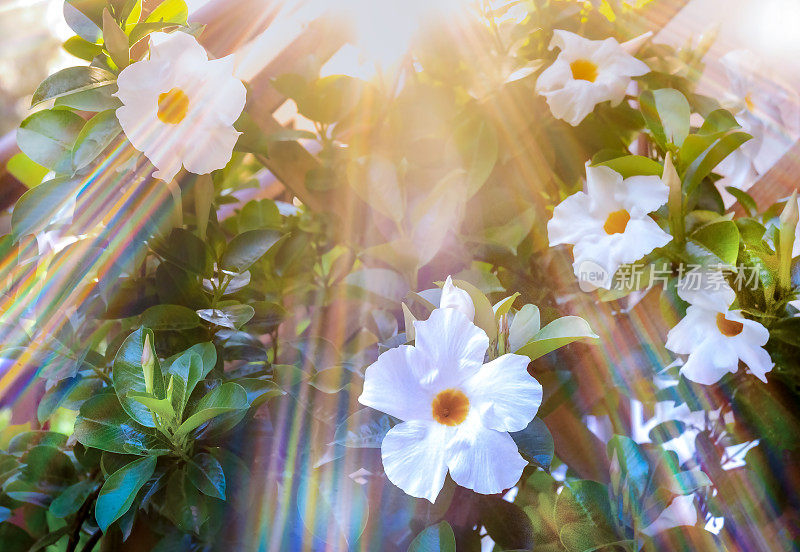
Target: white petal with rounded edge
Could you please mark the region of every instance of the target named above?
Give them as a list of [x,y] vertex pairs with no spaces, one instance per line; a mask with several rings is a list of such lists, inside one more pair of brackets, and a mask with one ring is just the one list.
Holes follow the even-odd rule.
[[669,331],[665,347],[676,354],[689,354],[702,344],[711,331],[716,331],[715,322],[713,318],[716,314],[713,312],[693,305],[688,307],[686,316],[678,322],[678,324]]
[[474,320],[475,310],[471,297],[467,291],[458,287],[453,284],[451,276],[448,276],[443,286],[440,301],[439,308],[452,308],[461,312],[471,321]]
[[194,135],[190,147],[186,148],[183,160],[183,164],[188,171],[197,174],[207,174],[214,170],[224,168],[231,159],[233,148],[240,134],[231,125],[216,125],[215,127],[203,128]]
[[381,446],[381,454],[385,473],[390,481],[409,495],[419,498],[424,498],[433,503],[441,490],[447,471],[445,456],[447,445],[451,437],[455,433],[454,428],[433,422],[409,421],[394,426],[385,436]]
[[717,382],[728,372],[736,372],[738,368],[738,356],[720,340],[725,338],[720,334],[720,338],[709,337],[690,353],[686,362],[679,372],[692,381],[705,385],[711,385]]
[[587,162],[585,167],[586,177],[585,190],[590,199],[590,206],[593,212],[602,217],[601,227],[609,213],[621,209],[624,201],[624,183],[622,175],[607,166],[592,166]]
[[466,421],[459,426],[455,437],[451,440],[447,450],[447,463],[451,476],[456,483],[481,494],[496,494],[512,487],[518,482],[527,463],[520,455],[516,444],[508,433],[485,428],[481,424],[478,415],[471,412]]
[[131,64],[122,70],[117,78],[118,91],[114,94],[124,105],[138,109],[157,109],[157,102],[159,94],[170,89],[172,82],[172,76],[169,62],[162,60],[143,60]]
[[726,280],[723,274],[719,271],[705,271],[697,269],[686,273],[679,279],[676,289],[679,297],[692,305],[717,312],[726,312],[737,296]]
[[654,220],[647,215],[640,219],[631,218],[627,225],[626,229],[617,245],[616,257],[622,264],[634,262],[655,249],[666,245],[672,240],[672,236],[660,228]]
[[476,326],[462,313],[454,309],[438,308],[433,311],[427,320],[414,322],[415,332],[415,346],[427,355],[432,370],[423,376],[421,380],[422,386],[435,392],[448,388],[457,386],[467,378],[476,373],[483,364],[484,355],[489,345],[489,339],[485,332]]
[[185,66],[193,66],[202,64],[208,61],[208,56],[206,51],[192,35],[179,31],[171,33],[157,32],[150,34],[151,45],[150,54],[150,59],[161,59],[169,61],[176,67]]
[[363,390],[358,399],[361,404],[379,410],[402,420],[432,420],[432,400],[435,395],[422,387],[419,380],[430,370],[427,357],[413,346],[405,345],[383,352],[375,362],[366,368]]
[[669,191],[669,187],[657,176],[634,176],[624,179],[623,185],[618,193],[620,201],[632,216],[644,216],[658,209],[667,203]]
[[526,371],[530,360],[526,355],[506,354],[484,365],[479,372],[465,381],[462,388],[470,402],[470,409],[474,409],[479,413],[482,426],[499,431],[520,431],[526,427],[535,416],[542,401],[542,386]]
[[583,192],[578,192],[566,198],[555,207],[552,219],[547,224],[549,244],[552,246],[564,244],[576,244],[588,235],[596,234],[601,231],[603,222],[594,218],[590,212],[590,200],[588,195]]
[[766,384],[767,380],[765,374],[773,369],[774,365],[768,352],[762,347],[753,345],[745,346],[740,345],[738,348],[738,356],[747,366],[750,372]]

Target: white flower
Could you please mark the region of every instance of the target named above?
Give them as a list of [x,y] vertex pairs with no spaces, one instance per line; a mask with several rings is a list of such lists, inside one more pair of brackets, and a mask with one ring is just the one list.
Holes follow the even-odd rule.
[[797,107],[799,98],[792,88],[782,82],[781,76],[765,71],[763,62],[752,52],[745,50],[734,50],[719,58],[730,84],[729,99],[737,121],[743,130],[754,137],[721,161],[717,170],[724,178],[716,183],[727,207],[736,201],[724,188],[730,186],[746,191],[757,181],[759,176],[771,167],[793,142],[800,127],[800,111]]
[[218,60],[209,60],[206,52],[193,36],[180,32],[170,34],[154,32],[151,36],[152,45],[149,59],[133,63],[120,73],[117,81],[119,89],[116,94],[123,104],[116,113],[123,130],[135,148],[143,152],[158,170],[153,176],[170,182],[183,165],[190,173],[205,174],[224,167],[228,163],[239,134],[232,126],[244,108],[246,91],[242,82],[233,76],[233,57],[229,56]]
[[740,310],[728,310],[736,294],[726,283],[718,290],[689,289],[688,285],[678,288],[679,297],[690,303],[685,317],[668,333],[666,348],[678,354],[687,354],[688,358],[680,371],[685,377],[700,384],[709,385],[716,383],[728,372],[735,373],[738,369],[740,359],[746,364],[753,375],[766,382],[765,374],[771,370],[774,364],[764,347],[769,338],[769,332],[762,324],[744,317]]
[[620,174],[607,167],[599,166],[593,167],[586,164],[586,192],[578,192],[567,198],[555,207],[554,215],[547,225],[550,245],[573,244],[574,272],[581,281],[588,281],[597,286],[610,289],[612,276],[622,264],[632,263],[657,248],[665,246],[672,239],[648,214],[656,210],[667,202],[669,189],[658,176],[634,176],[623,180]]
[[448,276],[442,288],[439,308],[453,308],[463,313],[470,321],[474,321],[475,309],[471,297],[467,291],[454,285],[451,276]]
[[542,400],[542,386],[527,373],[528,357],[512,354],[504,355],[488,363],[482,363],[490,341],[484,331],[477,327],[461,312],[452,308],[440,308],[433,311],[427,320],[414,322],[416,339],[414,346],[405,345],[385,352],[366,370],[364,388],[358,402],[403,420],[386,434],[381,447],[383,466],[389,480],[409,495],[434,501],[442,487],[448,470],[455,483],[483,494],[496,494],[517,484],[527,462],[522,458],[514,441],[508,432],[521,431],[535,417]]
[[545,97],[554,117],[564,120],[574,126],[578,125],[586,116],[592,112],[597,104],[609,101],[615,106],[622,101],[632,77],[644,75],[650,71],[649,67],[643,62],[630,55],[629,51],[638,46],[642,41],[636,39],[622,45],[612,38],[601,40],[590,40],[565,30],[555,30],[549,49],[557,47],[561,50],[554,63],[539,75],[536,86],[536,92]]

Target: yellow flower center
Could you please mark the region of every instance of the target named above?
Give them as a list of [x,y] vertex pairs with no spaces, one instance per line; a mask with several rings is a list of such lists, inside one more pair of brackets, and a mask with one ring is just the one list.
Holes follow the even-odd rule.
[[740,334],[743,330],[743,323],[727,319],[723,313],[718,313],[716,316],[716,323],[719,330],[722,334],[728,337],[733,337]]
[[169,91],[160,94],[158,98],[158,111],[157,116],[163,122],[169,124],[179,124],[186,116],[189,106],[189,99],[185,92],[179,88],[174,88]]
[[598,75],[598,68],[596,64],[586,59],[579,59],[572,62],[570,66],[574,80],[585,80],[590,82],[594,82]]
[[441,424],[449,426],[455,426],[461,424],[466,418],[469,411],[469,401],[466,395],[462,391],[454,389],[446,389],[437,394],[432,403],[432,411],[434,420]]
[[630,219],[630,214],[624,209],[619,210],[609,214],[603,227],[606,233],[610,235],[624,232]]

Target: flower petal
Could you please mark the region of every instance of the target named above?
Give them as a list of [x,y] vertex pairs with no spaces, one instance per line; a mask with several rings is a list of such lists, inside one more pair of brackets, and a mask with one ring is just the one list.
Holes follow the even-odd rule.
[[432,422],[416,421],[409,421],[394,426],[385,436],[381,446],[381,451],[384,470],[389,480],[395,485],[411,496],[426,499],[433,503],[441,490],[447,471],[445,457],[446,445],[454,432],[454,428]]
[[176,67],[183,65],[191,65],[200,64],[208,61],[208,56],[206,51],[192,35],[179,31],[171,33],[157,32],[150,34],[151,45],[150,54],[150,59],[161,59],[169,61]]
[[187,170],[196,174],[206,174],[218,169],[224,168],[231,159],[233,148],[240,134],[231,125],[216,125],[212,127],[201,128],[194,134],[191,147],[185,148],[183,162]]
[[451,276],[448,276],[443,286],[440,301],[439,308],[452,308],[461,312],[471,321],[474,320],[475,308],[469,293],[465,290],[455,286],[452,281]]
[[483,364],[484,355],[489,345],[489,339],[485,332],[473,324],[463,313],[451,308],[438,308],[433,311],[427,320],[414,322],[415,332],[415,347],[427,355],[432,370],[422,377],[421,383],[424,388],[437,392],[447,388],[458,386],[463,381],[477,372]]
[[701,345],[694,349],[680,371],[684,376],[692,381],[705,385],[711,385],[717,382],[728,372],[735,373],[738,368],[738,356],[720,340],[725,338],[720,334],[719,340],[711,337],[704,340]]
[[485,428],[481,425],[478,413],[471,412],[466,421],[459,426],[456,434],[447,448],[447,463],[451,476],[456,483],[481,494],[496,494],[512,487],[518,482],[527,463],[520,455],[516,444],[508,433]]
[[590,210],[590,198],[585,192],[578,192],[565,199],[555,207],[553,217],[547,224],[549,244],[552,246],[564,244],[576,244],[585,237],[602,231],[602,222],[592,217]]
[[621,202],[633,217],[642,217],[658,209],[667,203],[669,191],[669,187],[657,176],[634,176],[625,179],[619,192]]
[[526,371],[531,359],[522,355],[506,354],[484,365],[479,372],[464,382],[463,389],[470,401],[470,408],[479,411],[482,426],[499,431],[522,431],[534,417],[542,401],[542,386]]
[[430,370],[426,356],[413,346],[404,345],[382,353],[375,362],[366,368],[363,390],[358,399],[361,404],[379,410],[402,420],[432,420],[431,405],[435,394],[428,391],[420,385],[420,379]]

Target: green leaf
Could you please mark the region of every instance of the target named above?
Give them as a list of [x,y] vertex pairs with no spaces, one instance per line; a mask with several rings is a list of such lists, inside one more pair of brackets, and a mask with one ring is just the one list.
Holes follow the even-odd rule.
[[82,111],[93,112],[99,112],[112,109],[116,109],[122,105],[121,101],[113,95],[118,91],[118,86],[114,83],[85,90],[66,94],[55,99],[55,107],[67,107]]
[[76,138],[73,148],[73,169],[78,170],[89,164],[108,147],[116,136],[120,133],[121,129],[114,110],[110,109],[97,114],[88,121]]
[[155,427],[155,423],[149,410],[140,402],[128,397],[129,392],[147,393],[142,365],[142,358],[145,336],[149,336],[151,352],[154,361],[153,394],[159,398],[165,398],[165,387],[156,352],[153,347],[154,336],[152,331],[144,327],[140,327],[126,338],[115,357],[112,370],[112,376],[114,387],[120,402],[126,412],[141,425],[148,427]]
[[668,490],[675,494],[684,495],[692,493],[701,488],[711,486],[712,482],[706,474],[698,468],[673,474],[668,474]]
[[[172,407],[176,414],[176,418],[178,422],[182,421],[184,410],[191,394],[197,385],[207,374],[214,365],[213,361],[210,368],[206,369],[207,364],[198,353],[198,345],[195,346],[181,354],[170,363],[165,372],[165,376],[172,379]],[[214,362],[216,359],[216,353],[212,344],[199,344],[200,345],[210,345],[214,353]]]
[[6,165],[8,172],[28,188],[32,188],[40,184],[50,169],[42,166],[35,162],[22,152],[13,155]]
[[64,16],[67,23],[73,31],[82,38],[91,43],[98,43],[102,37],[102,11],[106,4],[105,2],[96,0],[66,0],[64,4]]
[[643,156],[635,155],[629,155],[605,161],[596,164],[596,166],[606,166],[621,174],[623,178],[627,178],[640,175],[650,176],[652,175],[662,177],[663,167],[658,161]]
[[515,314],[513,319],[509,328],[508,345],[508,350],[513,353],[517,352],[521,348],[534,338],[534,337],[540,330],[540,313],[537,306],[530,304],[526,304]]
[[497,132],[491,119],[480,113],[472,113],[457,124],[454,133],[454,140],[462,157],[467,173],[467,197],[471,197],[478,192],[490,175],[493,170],[498,158],[498,143]]
[[81,186],[81,182],[71,179],[56,178],[43,183],[23,194],[14,207],[11,218],[11,237],[16,242],[22,236],[30,234],[36,234],[46,229],[62,210],[71,206]]
[[494,311],[496,323],[500,324],[499,323],[503,316],[504,316],[509,312],[512,307],[514,302],[521,293],[515,292],[514,294],[503,299],[498,302],[492,307]]
[[615,525],[607,487],[598,482],[591,480],[574,480],[561,491],[556,500],[555,511],[555,519],[564,524],[578,522],[590,522],[600,529],[604,529],[613,533]]
[[680,147],[690,132],[690,122],[691,108],[685,96],[675,89],[661,89],[653,91],[647,90],[640,95],[640,107],[647,126],[653,134],[655,140],[662,149],[667,149],[667,142]]
[[111,15],[106,7],[103,11],[103,35],[104,45],[114,63],[120,70],[126,68],[130,61],[128,37]]
[[147,457],[132,462],[113,473],[105,482],[96,501],[95,516],[99,527],[106,533],[111,524],[125,514],[131,506],[138,492],[154,473],[157,461],[156,457]]
[[217,387],[201,398],[193,409],[193,413],[178,429],[174,434],[175,439],[181,439],[207,421],[219,415],[238,410],[244,410],[248,408],[247,395],[243,387],[235,383],[228,382]]
[[[76,421],[73,436],[84,446],[120,454],[147,454],[149,450],[159,448],[162,444],[148,428],[137,423],[127,415],[122,408],[116,395],[112,393],[104,393],[88,399],[81,407]],[[146,410],[144,406],[140,405],[142,409]]]
[[150,394],[137,392],[130,392],[127,396],[131,399],[140,403],[153,413],[159,417],[162,425],[170,426],[177,416],[170,400],[166,398],[162,399],[157,398]]
[[480,504],[480,520],[486,528],[488,535],[504,550],[531,550],[535,543],[534,531],[531,520],[522,508],[517,505],[504,500],[498,496],[481,497]]
[[68,53],[80,59],[87,61],[92,61],[94,58],[102,53],[102,47],[96,44],[89,42],[78,36],[72,36],[63,43],[62,48]]
[[739,232],[735,222],[728,220],[720,220],[703,226],[694,231],[690,236],[690,241],[696,243],[715,256],[721,262],[731,266],[735,265],[738,257],[739,249]]
[[91,90],[116,83],[116,76],[112,73],[101,68],[90,66],[81,66],[62,69],[49,77],[42,82],[33,94],[31,107],[50,99],[59,98],[66,95]]
[[208,275],[211,264],[211,254],[205,242],[190,231],[182,228],[174,228],[166,239],[151,240],[151,246],[156,253],[187,271],[196,274]]
[[84,120],[75,113],[67,109],[55,108],[34,113],[24,120],[17,131],[17,143],[20,149],[31,159],[41,165],[60,173],[72,173],[72,149],[77,138],[84,125]]
[[233,329],[238,329],[252,319],[255,313],[254,309],[251,305],[238,304],[212,309],[201,309],[196,311],[199,317],[217,326]]
[[195,311],[183,306],[166,304],[164,305],[155,305],[147,309],[141,316],[141,324],[156,331],[163,330],[182,330],[194,328],[200,325],[200,319]]
[[[642,498],[649,479],[650,467],[647,458],[639,445],[627,436],[619,435],[613,435],[607,443],[607,454],[612,464],[618,466],[616,477],[622,480],[627,480],[629,488],[633,489],[636,497]],[[613,467],[610,474],[613,482],[615,478],[615,471]],[[614,491],[620,491],[616,487]]]
[[408,552],[456,552],[456,545],[454,533],[451,526],[444,520],[436,525],[430,526],[426,528],[417,535],[408,548]]
[[135,25],[130,32],[128,43],[131,47],[141,40],[153,33],[158,32],[170,27],[174,27],[176,23],[166,22],[140,22]]
[[[685,172],[683,180],[683,185],[686,195],[692,195],[701,182],[720,162],[746,142],[752,138],[750,134],[740,131],[733,130],[726,133],[716,140],[694,159]],[[681,163],[685,162],[682,154]]]
[[486,332],[490,340],[494,340],[497,336],[498,331],[492,306],[485,294],[472,284],[464,280],[454,279],[453,284],[464,290],[469,294],[475,308],[474,324]]
[[758,212],[758,208],[754,199],[746,192],[732,186],[726,186],[725,188],[730,194],[734,196],[737,201],[745,210],[749,216],[755,216]]
[[282,237],[281,233],[274,230],[261,229],[246,231],[234,237],[228,245],[220,261],[220,268],[234,272],[240,273],[248,269],[274,246]]
[[184,0],[164,0],[149,15],[146,20],[147,23],[160,22],[170,23],[176,25],[187,25],[188,9]]
[[273,200],[267,199],[250,201],[243,206],[237,217],[238,232],[242,233],[247,231],[271,228],[279,228],[282,223],[282,218],[277,206]]
[[526,428],[518,432],[509,433],[517,445],[520,453],[524,459],[549,471],[554,453],[554,442],[551,434],[547,426],[540,418],[536,417],[530,422]]
[[8,521],[0,523],[0,540],[3,544],[3,552],[29,552],[35,541],[25,530]]
[[677,420],[669,420],[658,424],[651,429],[649,433],[649,439],[655,443],[664,443],[680,436],[686,431],[686,425],[684,422]]
[[582,318],[575,316],[566,316],[555,320],[544,327],[525,345],[516,351],[517,354],[526,355],[534,360],[554,350],[576,341],[584,339],[595,340],[600,338],[591,329],[588,323]]
[[58,518],[65,518],[77,512],[95,488],[97,484],[94,480],[85,480],[74,484],[62,491],[51,503],[49,509],[50,514]]
[[187,464],[187,474],[192,483],[196,486],[198,490],[209,496],[223,500],[226,500],[226,481],[222,466],[216,458],[206,453],[201,453],[195,455],[191,461]]

